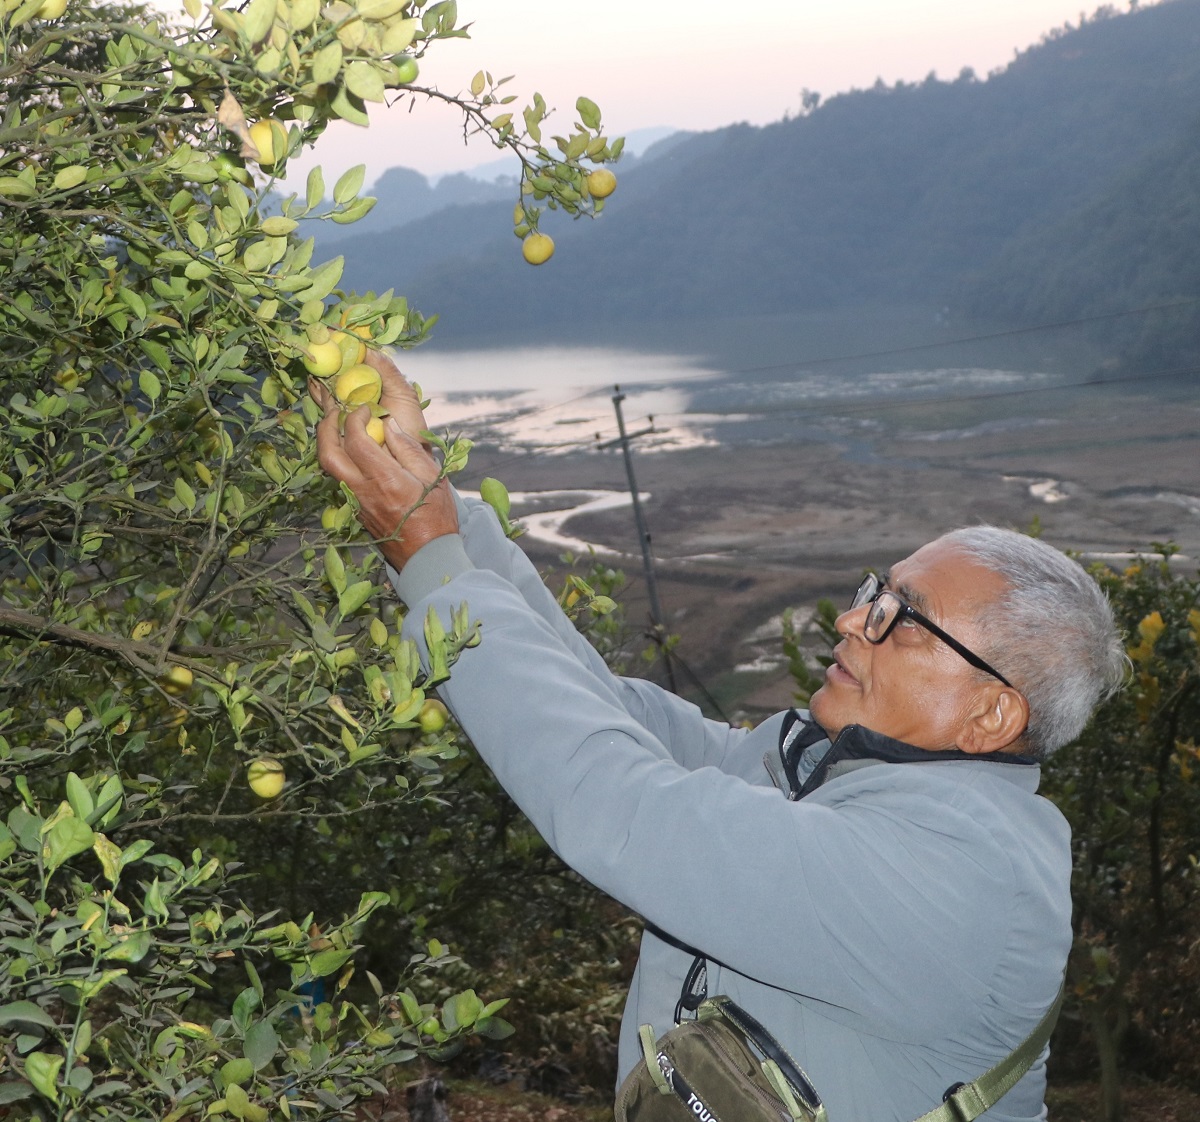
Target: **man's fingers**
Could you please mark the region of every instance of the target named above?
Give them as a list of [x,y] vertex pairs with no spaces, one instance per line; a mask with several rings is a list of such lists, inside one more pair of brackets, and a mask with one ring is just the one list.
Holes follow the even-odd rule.
[[365,428],[371,416],[370,409],[364,405],[346,417],[342,439],[343,446],[359,470],[367,475],[380,476],[395,471],[397,466],[424,486],[435,482],[440,474],[440,467],[428,450],[416,439],[385,424],[386,447],[382,449]]
[[385,433],[387,448],[395,460],[407,471],[423,483],[430,484],[436,481],[440,473],[440,466],[423,443],[408,433],[398,432],[393,428],[387,426]]
[[327,405],[327,411],[316,427],[317,449],[318,461],[323,470],[328,474],[339,480],[347,483],[353,488],[361,477],[361,473],[354,460],[343,445],[340,431],[340,414],[336,408],[329,410]]
[[390,418],[400,430],[418,438],[420,433],[428,427],[422,412],[416,392],[389,357],[380,351],[368,351],[366,362],[380,373],[382,384],[382,394],[380,404],[390,413]]

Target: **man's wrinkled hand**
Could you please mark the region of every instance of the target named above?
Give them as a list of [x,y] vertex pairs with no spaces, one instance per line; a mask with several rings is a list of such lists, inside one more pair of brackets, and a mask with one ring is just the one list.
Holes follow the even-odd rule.
[[424,545],[438,537],[459,532],[454,498],[446,481],[440,478],[440,466],[419,434],[427,428],[416,394],[387,357],[374,353],[368,357],[383,379],[382,405],[391,414],[384,422],[385,443],[382,448],[365,429],[372,412],[366,405],[346,414],[324,385],[314,379],[309,382],[310,392],[326,414],[317,427],[318,460],[323,470],[348,486],[359,502],[359,518],[389,563],[399,570]]

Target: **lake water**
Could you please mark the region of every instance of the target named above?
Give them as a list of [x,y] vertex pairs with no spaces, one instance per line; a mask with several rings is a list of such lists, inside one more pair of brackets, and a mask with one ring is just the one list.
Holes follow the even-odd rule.
[[[976,368],[923,368],[852,375],[799,368],[764,371],[723,370],[696,357],[596,347],[547,347],[506,350],[442,351],[419,349],[401,355],[402,368],[430,399],[429,422],[505,451],[534,449],[551,454],[593,449],[618,436],[612,397],[616,384],[626,396],[623,407],[627,431],[644,433],[638,441],[639,454],[727,444],[758,446],[799,439],[837,441],[852,459],[871,460],[873,440],[885,427],[873,413],[886,404],[1052,389],[1058,380],[1050,374]],[[1012,429],[1055,422],[1034,414],[981,423],[980,431],[1000,425]],[[919,438],[932,441],[962,438],[963,430],[931,431]]]

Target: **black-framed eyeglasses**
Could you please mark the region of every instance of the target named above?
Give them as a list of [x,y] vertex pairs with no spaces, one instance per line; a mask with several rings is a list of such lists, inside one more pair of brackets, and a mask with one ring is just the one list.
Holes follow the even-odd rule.
[[863,629],[863,635],[870,642],[877,645],[885,641],[901,618],[910,619],[937,637],[969,663],[1013,689],[1011,682],[981,658],[909,604],[895,592],[884,587],[881,579],[875,573],[868,573],[856,590],[850,610],[871,604]]

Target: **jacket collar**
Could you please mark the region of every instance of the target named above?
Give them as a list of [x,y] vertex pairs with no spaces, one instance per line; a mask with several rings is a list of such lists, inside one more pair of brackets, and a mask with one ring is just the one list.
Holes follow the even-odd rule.
[[[835,776],[871,763],[908,763],[962,761],[1036,767],[1039,762],[1035,758],[1007,753],[971,754],[956,749],[936,751],[922,749],[857,725],[845,726],[830,745],[826,732],[806,712],[793,709],[786,716],[780,732],[778,751],[778,762],[785,782],[779,784],[793,801],[802,798]],[[769,766],[769,770],[776,776],[776,768]]]

